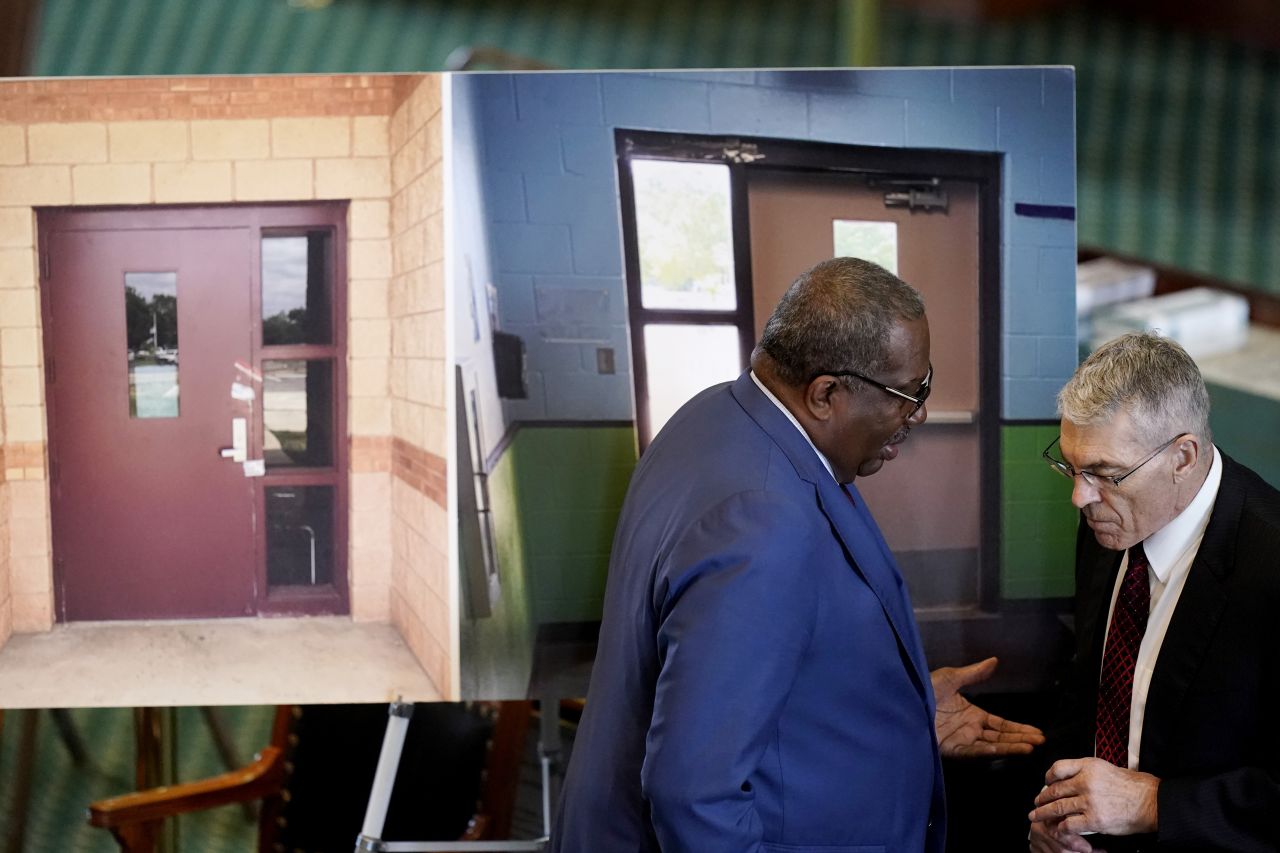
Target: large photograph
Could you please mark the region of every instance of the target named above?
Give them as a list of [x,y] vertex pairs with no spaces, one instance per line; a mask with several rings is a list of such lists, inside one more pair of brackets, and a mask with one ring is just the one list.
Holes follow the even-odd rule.
[[451,699],[457,696],[445,471],[442,76],[419,74],[7,80],[0,83],[4,165],[0,178],[3,337],[4,498],[14,518],[0,574],[0,689],[6,707],[144,706]]
[[802,272],[833,256],[863,257],[900,276],[922,294],[931,322],[933,372],[927,419],[879,475],[856,480],[908,584],[930,660],[952,664],[1000,653],[996,689],[1030,691],[1046,686],[1065,636],[1058,615],[1070,594],[1075,517],[1064,487],[1026,447],[1046,444],[1055,430],[1054,394],[1076,366],[1073,76],[1067,68],[479,75],[452,79],[453,197],[475,200],[453,210],[453,326],[457,369],[462,692],[464,696],[582,696],[594,653],[615,526],[634,467],[676,409],[701,389],[738,377],[781,295]]

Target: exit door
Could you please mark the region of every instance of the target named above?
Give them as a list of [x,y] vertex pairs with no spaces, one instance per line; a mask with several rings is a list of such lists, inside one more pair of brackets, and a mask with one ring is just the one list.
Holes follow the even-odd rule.
[[862,257],[888,267],[923,293],[930,321],[934,379],[927,424],[914,432],[895,460],[874,477],[859,479],[857,487],[871,505],[911,589],[914,605],[942,617],[999,607],[999,483],[1000,159],[993,154],[853,146],[783,140],[617,130],[616,137],[637,427],[641,453],[671,414],[702,388],[735,378],[746,366],[761,330],[784,291],[802,271],[836,255]]
[[977,184],[965,181],[943,181],[929,196],[946,204],[925,209],[886,205],[886,194],[896,200],[908,195],[892,182],[869,183],[866,177],[832,174],[819,175],[761,169],[749,174],[748,187],[754,310],[757,338],[784,291],[798,274],[819,262],[841,254],[866,258],[889,268],[922,293],[930,322],[933,380],[926,425],[915,430],[896,458],[873,477],[857,479],[856,486],[872,510],[908,582],[916,607],[973,607],[980,601],[980,540],[982,503],[979,499],[982,409],[979,392],[979,221]]
[[39,220],[49,433],[54,575],[59,621],[216,617],[277,613],[347,612],[344,411],[344,204],[325,205],[48,211]]

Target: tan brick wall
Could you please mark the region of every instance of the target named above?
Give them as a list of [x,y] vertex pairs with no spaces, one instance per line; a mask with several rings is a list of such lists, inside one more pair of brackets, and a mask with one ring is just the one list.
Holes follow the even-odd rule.
[[[397,88],[407,85],[415,78],[386,75],[309,75],[305,76],[168,78],[60,79],[16,81],[6,84],[0,106],[0,122],[46,123],[266,118],[326,116],[388,117],[397,103]],[[0,163],[10,147],[0,133]]]
[[[393,265],[391,116],[419,80],[438,92],[438,78],[421,76],[315,75],[299,77],[159,78],[0,81],[0,425],[0,643],[8,630],[47,631],[53,621],[42,343],[33,208],[40,206],[246,202],[350,199],[348,376],[351,479],[349,574],[354,620],[390,620],[393,542],[391,354],[393,330],[389,310]],[[449,670],[418,641],[415,651],[433,666],[432,677]],[[441,638],[438,649],[453,648]]]
[[9,544],[10,510],[10,493],[6,471],[6,449],[5,428],[3,416],[3,390],[0,388],[0,648],[2,648],[12,634],[12,603],[10,573]]
[[422,664],[446,696],[457,699],[458,688],[454,578],[449,569],[445,409],[446,391],[443,296],[443,203],[442,122],[439,80],[429,79],[402,91],[403,102],[392,115],[387,129],[391,148],[389,339],[392,496],[392,529],[391,615]]

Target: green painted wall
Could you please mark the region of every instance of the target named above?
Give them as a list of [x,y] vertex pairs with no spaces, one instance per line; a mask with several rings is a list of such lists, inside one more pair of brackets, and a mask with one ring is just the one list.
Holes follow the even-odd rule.
[[488,618],[468,619],[464,594],[460,623],[461,687],[463,697],[491,699],[525,699],[532,664],[536,624],[534,620],[528,564],[525,557],[523,513],[517,495],[517,470],[522,453],[518,440],[502,455],[489,475],[488,486],[496,556],[501,580],[501,595]]
[[633,427],[545,427],[526,423],[520,427],[490,473],[488,483],[497,559],[501,578],[501,598],[493,606],[492,616],[469,619],[464,608],[460,630],[463,697],[525,698],[534,659],[534,643],[539,623],[599,621],[614,528],[636,460],[636,435]]
[[1280,425],[1280,401],[1213,384],[1208,384],[1211,401],[1211,424],[1215,443],[1235,460],[1251,468],[1276,488],[1280,488]]
[[1006,599],[1028,599],[1071,596],[1074,592],[1074,555],[1078,513],[1070,502],[1071,484],[1048,467],[1041,458],[1041,451],[1059,434],[1057,425],[1021,425],[1002,427],[1002,499],[1001,592]]
[[614,529],[636,460],[636,435],[633,427],[538,427],[525,424],[515,438],[519,498],[527,564],[532,586],[533,613],[536,623],[599,621]]

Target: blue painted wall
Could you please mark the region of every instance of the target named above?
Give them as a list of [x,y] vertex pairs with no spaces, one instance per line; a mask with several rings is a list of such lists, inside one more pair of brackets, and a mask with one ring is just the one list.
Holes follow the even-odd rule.
[[[628,420],[633,417],[614,139],[615,128],[748,135],[866,145],[1001,152],[1004,165],[1003,229],[1003,417],[1014,421],[1054,418],[1053,395],[1075,368],[1074,285],[1075,222],[1018,215],[1015,204],[1075,206],[1074,74],[1067,68],[993,68],[488,75],[453,79],[455,98],[471,100],[479,138],[473,142],[488,208],[485,223],[502,328],[524,337],[528,348],[530,399],[504,403],[506,419]],[[613,375],[596,374],[596,348],[613,347],[619,371]]]

